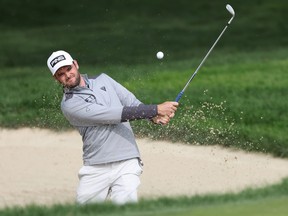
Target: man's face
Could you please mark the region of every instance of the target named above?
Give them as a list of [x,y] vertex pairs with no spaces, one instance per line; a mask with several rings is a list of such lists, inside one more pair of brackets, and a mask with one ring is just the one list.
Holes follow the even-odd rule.
[[64,66],[58,69],[54,76],[56,80],[58,80],[60,84],[62,84],[64,87],[73,88],[79,85],[80,83],[80,74],[78,70],[78,65],[76,61],[75,62],[74,60],[72,65]]

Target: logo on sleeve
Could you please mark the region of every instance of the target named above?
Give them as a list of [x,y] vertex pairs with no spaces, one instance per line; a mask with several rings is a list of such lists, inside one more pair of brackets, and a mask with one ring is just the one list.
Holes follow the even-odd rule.
[[50,63],[50,64],[53,68],[55,65],[61,61],[66,60],[65,56],[63,55],[62,55],[55,57]]
[[103,85],[100,89],[104,91],[106,91],[105,85],[104,87]]

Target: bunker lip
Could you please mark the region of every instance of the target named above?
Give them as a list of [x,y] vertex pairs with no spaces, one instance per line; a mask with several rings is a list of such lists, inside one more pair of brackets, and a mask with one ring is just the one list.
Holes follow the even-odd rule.
[[[288,177],[288,160],[275,158],[269,155],[251,153],[214,146],[195,146],[144,139],[137,139],[144,164],[144,171],[141,177],[141,184],[139,191],[139,198],[156,198],[162,196],[180,196],[184,195],[191,196],[198,194],[234,192],[240,191],[248,187],[261,187],[280,182],[283,178]],[[0,155],[1,159],[0,170],[0,207],[17,205],[22,206],[30,204],[49,205],[59,203],[74,203],[76,190],[78,182],[77,174],[82,164],[82,143],[80,135],[76,131],[60,132],[53,132],[49,130],[39,129],[23,128],[15,130],[0,129]]]

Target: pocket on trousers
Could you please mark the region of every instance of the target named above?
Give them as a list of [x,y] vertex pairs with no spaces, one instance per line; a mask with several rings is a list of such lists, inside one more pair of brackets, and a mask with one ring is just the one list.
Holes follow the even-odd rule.
[[143,172],[143,165],[144,167],[143,161],[139,158],[137,159],[138,163],[139,171],[137,173],[139,177]]
[[97,173],[97,169],[94,168],[96,167],[90,166],[82,166],[79,171],[78,174],[78,178],[82,177],[86,175],[90,175],[95,174]]

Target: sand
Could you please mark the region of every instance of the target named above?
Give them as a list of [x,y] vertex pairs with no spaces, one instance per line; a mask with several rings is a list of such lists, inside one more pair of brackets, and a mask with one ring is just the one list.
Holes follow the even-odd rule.
[[[144,163],[144,171],[141,177],[142,184],[139,189],[139,198],[156,198],[160,196],[180,196],[184,195],[191,196],[198,194],[238,192],[246,188],[262,187],[280,182],[284,178],[288,177],[288,160],[276,158],[269,155],[251,153],[214,146],[195,146],[144,139],[137,139]],[[75,131],[57,133],[47,130],[39,129],[23,128],[15,130],[0,129],[0,156],[1,160],[0,167],[0,207],[19,205],[23,206],[31,204],[49,205],[57,203],[75,203],[75,193],[78,182],[78,171],[82,165],[82,143],[80,135]]]

